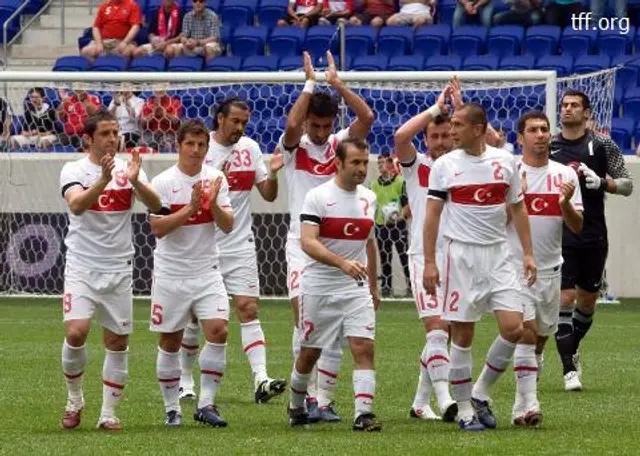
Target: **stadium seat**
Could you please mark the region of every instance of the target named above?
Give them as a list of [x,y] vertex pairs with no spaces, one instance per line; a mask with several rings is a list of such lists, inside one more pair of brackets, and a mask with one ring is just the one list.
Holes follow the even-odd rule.
[[175,57],[168,62],[167,71],[170,72],[197,72],[202,70],[203,66],[203,61],[202,57],[196,56],[179,56]]
[[223,3],[220,12],[221,20],[223,24],[227,24],[235,28],[247,25],[253,25],[255,15],[257,8],[258,0],[233,0],[232,2],[228,1]]
[[[606,55],[612,58],[614,58],[625,55],[631,54],[633,42],[633,38],[635,30],[630,30],[627,35],[621,33],[620,29],[615,29],[611,30],[604,30],[600,32],[597,41],[597,50],[599,55]],[[630,27],[631,29],[635,27]]]
[[640,87],[635,87],[630,89],[625,93],[624,98],[622,103],[623,115],[625,118],[638,119],[640,118]]
[[524,38],[524,27],[517,25],[505,25],[501,26],[495,26],[490,29],[487,41],[487,53],[498,57],[502,57],[512,55],[516,55],[520,54],[521,45]]
[[90,63],[85,57],[79,56],[65,56],[57,59],[52,70],[53,71],[65,72],[80,71],[86,71],[90,68]]
[[437,55],[441,55],[446,54],[448,49],[451,35],[451,27],[446,24],[438,24],[434,25],[422,26],[416,30],[414,37],[414,45],[413,50],[414,54],[419,54],[427,58]]
[[350,69],[358,71],[383,71],[387,70],[388,63],[389,57],[382,55],[374,55],[370,56],[362,56],[354,58]]
[[381,29],[377,41],[377,52],[391,57],[402,55],[406,55],[410,53],[413,46],[414,28],[407,26],[386,26]]
[[582,55],[584,56],[577,57],[574,63],[573,70],[574,73],[583,74],[597,71],[605,69],[610,67],[611,58],[605,55],[590,56],[588,55]]
[[364,25],[362,26],[346,28],[345,35],[345,40],[346,52],[353,57],[355,57],[374,54],[376,41],[378,36],[378,29],[374,27]]
[[204,71],[227,72],[235,72],[239,71],[242,63],[242,58],[238,57],[224,56],[215,58],[205,63]]
[[276,26],[279,19],[287,17],[288,0],[261,0],[260,4],[257,11],[257,20],[260,25],[266,26],[272,28]]
[[388,67],[388,71],[421,71],[424,66],[424,57],[421,55],[398,55],[400,56],[395,56],[390,59]]
[[[621,88],[624,90],[637,85],[639,74],[639,70],[638,66],[634,65],[633,62],[629,56],[620,56],[612,60],[612,66],[620,66],[616,72],[616,88]],[[640,63],[637,59],[636,62]]]
[[301,70],[303,67],[303,57],[299,55],[291,56],[281,58],[279,65],[279,69],[283,71],[290,71]]
[[161,55],[153,55],[147,56],[137,57],[131,60],[128,71],[133,72],[161,72],[165,71],[166,66],[166,62],[165,58]]
[[[89,28],[85,28],[81,36],[79,36],[77,41],[78,43],[78,49],[80,50],[90,43],[92,39],[92,27],[87,27]],[[4,21],[0,17],[0,22]]]
[[[316,69],[322,69],[328,67],[328,63],[326,58],[326,54],[323,53],[314,58],[313,59],[313,64]],[[334,60],[336,65],[338,69],[341,69],[341,60],[339,55],[333,54]],[[346,63],[345,68],[350,68],[350,65],[353,60],[348,54],[346,57]]]
[[627,118],[613,118],[612,122],[611,127],[610,135],[613,140],[619,147],[623,149],[627,149],[631,147],[631,140],[633,136],[634,128],[635,124],[635,120]]
[[56,144],[52,146],[51,147],[51,151],[55,153],[73,153],[77,152],[76,147],[71,145],[64,145]]
[[450,3],[444,2],[438,5],[437,14],[437,24],[452,24],[455,10],[457,4],[453,2]]
[[254,55],[264,55],[264,49],[267,41],[269,29],[264,26],[255,27],[251,26],[246,26],[235,29],[231,42],[231,50],[233,55],[241,57],[246,57]]
[[424,69],[428,71],[459,71],[461,67],[462,63],[462,58],[458,55],[446,55],[444,56],[433,56],[426,59],[425,65]]
[[567,75],[571,74],[573,64],[573,57],[569,56],[563,56],[547,55],[539,58],[536,65],[536,69],[547,70],[555,70],[560,78]]
[[530,54],[537,58],[546,55],[556,55],[562,31],[560,27],[548,25],[538,25],[529,27],[527,30],[523,48],[526,54]]
[[529,70],[534,68],[535,63],[535,59],[533,55],[523,54],[525,55],[513,56],[509,56],[502,58],[498,69],[505,70]]
[[488,32],[486,28],[482,26],[459,26],[461,27],[454,28],[451,35],[450,48],[450,53],[457,55],[463,58],[473,55],[477,55],[484,54]]
[[279,56],[280,57],[286,57],[300,54],[302,44],[304,41],[306,31],[304,29],[297,27],[276,27],[269,38],[268,43],[270,54]]
[[309,28],[303,45],[303,49],[309,52],[313,58],[317,58],[321,55],[325,54],[328,49],[335,51],[338,43],[337,28],[332,26],[314,26]]
[[493,55],[477,55],[465,58],[462,66],[462,70],[467,71],[492,71],[497,69],[499,60],[497,56]]
[[123,71],[127,68],[128,60],[124,57],[113,55],[107,55],[105,56],[101,56],[97,58],[91,67],[89,71],[114,72],[118,72]]
[[560,42],[560,46],[562,49],[562,55],[577,57],[583,55],[593,54],[594,48],[598,34],[598,31],[588,30],[575,30],[570,27],[566,27],[563,32]]
[[245,58],[242,63],[241,68],[242,71],[246,71],[257,72],[262,71],[266,72],[273,71],[277,71],[278,68],[279,58],[278,56],[251,56]]

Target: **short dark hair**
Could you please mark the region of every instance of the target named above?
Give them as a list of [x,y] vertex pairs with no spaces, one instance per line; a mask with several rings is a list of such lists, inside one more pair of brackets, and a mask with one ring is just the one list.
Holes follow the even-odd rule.
[[369,150],[369,146],[366,141],[356,138],[349,138],[339,143],[336,149],[336,157],[343,161],[346,159],[348,146],[352,146],[359,150]]
[[483,126],[483,130],[486,131],[488,123],[487,115],[485,110],[483,106],[479,104],[475,103],[467,103],[459,110],[464,110],[468,112],[468,118],[471,124],[479,124]]
[[570,89],[565,92],[564,92],[562,97],[561,102],[563,102],[565,97],[569,96],[573,96],[580,97],[582,102],[582,105],[585,110],[588,109],[590,110],[591,108],[590,100],[588,96],[583,92],[579,90],[574,89]]
[[117,118],[105,109],[101,109],[92,115],[88,117],[84,124],[84,134],[88,135],[92,139],[96,131],[100,122],[117,122]]
[[250,108],[246,101],[238,97],[229,97],[224,100],[218,105],[214,111],[213,118],[213,129],[217,130],[219,126],[217,118],[220,113],[225,117],[229,115],[231,107],[236,107],[241,109],[244,111],[250,110]]
[[191,119],[182,122],[178,131],[176,140],[177,144],[181,144],[185,139],[187,134],[198,135],[204,135],[206,138],[208,144],[209,140],[209,130],[206,125],[204,121],[200,119]]
[[43,98],[45,97],[45,92],[43,88],[39,87],[33,87],[29,92],[29,94],[34,93],[34,92],[37,93]]
[[339,108],[338,100],[326,92],[316,92],[312,94],[307,111],[307,115],[312,114],[321,118],[333,118],[338,114]]
[[425,129],[425,134],[428,130],[429,126],[433,124],[434,125],[436,126],[441,125],[445,123],[450,123],[451,119],[449,115],[447,114],[441,114],[437,116],[430,120]]
[[550,123],[548,118],[544,112],[537,110],[529,111],[524,114],[520,117],[518,121],[517,128],[519,134],[524,134],[525,129],[527,121],[532,120],[544,120],[546,123],[548,128],[550,128]]

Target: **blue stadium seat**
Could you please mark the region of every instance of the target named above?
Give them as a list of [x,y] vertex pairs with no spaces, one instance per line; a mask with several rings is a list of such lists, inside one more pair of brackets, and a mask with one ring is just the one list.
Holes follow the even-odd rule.
[[499,58],[494,55],[477,55],[465,58],[462,66],[462,70],[467,71],[492,71],[498,69],[498,64]]
[[[612,60],[612,66],[616,66],[621,65],[616,72],[616,88],[621,88],[624,90],[637,85],[639,74],[639,67],[632,64],[630,56],[620,56]],[[636,62],[640,64],[640,60]]]
[[318,58],[318,56],[323,55],[330,49],[335,52],[338,43],[337,36],[337,28],[332,26],[314,26],[309,28],[303,45],[303,49],[309,52],[313,58]]
[[563,32],[560,42],[560,46],[562,49],[562,55],[577,57],[582,55],[593,54],[594,48],[598,34],[598,31],[588,30],[575,30],[570,27],[566,27]]
[[78,71],[86,71],[90,68],[90,63],[85,57],[79,56],[65,56],[57,59],[52,70],[53,71],[67,72]]
[[563,56],[547,55],[539,58],[536,65],[536,69],[548,70],[555,70],[559,77],[567,76],[571,73],[573,65],[573,57],[569,56]]
[[378,29],[374,27],[364,25],[362,26],[346,28],[345,39],[346,52],[353,57],[356,57],[366,55],[372,55],[375,51],[375,46],[378,35]]
[[51,147],[51,151],[55,153],[72,153],[77,152],[76,147],[71,145],[64,145],[56,144]]
[[246,26],[235,29],[233,37],[231,40],[231,48],[233,56],[246,57],[254,55],[264,55],[264,49],[267,41],[269,29],[263,26],[256,27],[250,26]]
[[621,148],[626,149],[631,147],[631,141],[634,132],[635,120],[627,118],[613,118],[611,128],[610,135],[614,142]]
[[224,56],[222,57],[218,57],[206,62],[204,70],[206,71],[225,72],[236,72],[240,70],[242,59],[239,57]]
[[261,71],[266,72],[273,71],[277,71],[278,68],[279,58],[278,56],[251,56],[245,58],[242,63],[241,70],[244,71],[250,71],[254,72]]
[[253,25],[258,3],[258,0],[233,0],[232,2],[228,1],[223,3],[220,12],[221,20],[223,24],[228,24],[233,27],[239,27],[247,25]]
[[127,68],[128,60],[125,58],[120,56],[110,55],[105,56],[101,56],[97,58],[91,67],[90,71],[113,72],[118,72],[123,71]]
[[501,57],[520,54],[520,50],[524,37],[524,27],[517,25],[505,25],[492,27],[489,32],[489,36],[487,42],[487,52],[492,55]]
[[285,57],[300,54],[302,44],[304,41],[306,30],[298,27],[276,27],[271,34],[268,41],[269,48],[272,55],[277,55],[280,57]]
[[529,27],[527,30],[523,48],[527,54],[532,55],[537,58],[546,55],[556,55],[562,31],[560,27],[548,25],[538,25]]
[[414,28],[407,26],[386,26],[381,29],[378,36],[377,47],[377,52],[391,57],[401,55],[406,55],[410,53],[413,46]]
[[179,56],[175,57],[168,62],[167,69],[168,72],[197,72],[202,70],[203,66],[203,61],[202,57],[194,56]]
[[424,57],[421,55],[398,55],[400,56],[395,56],[390,59],[388,67],[388,71],[421,71],[424,66]]
[[292,56],[284,57],[280,60],[279,65],[280,70],[286,71],[290,71],[301,70],[303,67],[303,57],[298,55]]
[[153,55],[151,56],[147,56],[137,57],[131,60],[128,71],[133,72],[161,72],[165,71],[166,65],[166,61],[163,55]]
[[502,58],[498,69],[505,70],[529,70],[534,68],[535,62],[535,57],[532,55],[523,54],[525,55],[513,56],[509,56]]
[[362,56],[354,58],[352,64],[350,68],[357,71],[383,71],[387,70],[388,63],[389,57],[382,55],[372,55],[370,56]]
[[622,103],[623,115],[625,118],[640,119],[640,87],[635,87],[630,89],[625,93],[624,98]]
[[458,55],[446,55],[444,56],[433,56],[426,59],[425,65],[424,69],[430,71],[456,71],[460,70],[462,63],[462,58]]
[[577,57],[574,63],[573,70],[574,73],[583,74],[598,71],[610,67],[611,60],[609,56],[603,55],[592,56],[588,55],[582,55],[584,56]]
[[[78,49],[80,50],[90,43],[92,39],[92,27],[87,27],[89,28],[85,28],[81,36],[77,39],[78,45]],[[4,21],[3,20],[0,16],[0,23]]]
[[221,39],[224,47],[225,47],[231,43],[232,36],[234,31],[233,27],[232,27],[227,24],[222,24],[221,33]]
[[437,24],[452,24],[455,10],[456,6],[455,2],[448,3],[444,2],[438,5],[437,14]]
[[454,28],[451,35],[450,48],[450,53],[453,54],[458,55],[463,58],[472,55],[477,55],[484,54],[488,32],[486,28],[482,26],[459,26],[461,27]]
[[260,4],[257,11],[257,18],[259,25],[266,26],[272,28],[276,26],[279,19],[286,18],[287,14],[288,0],[261,0]]
[[437,24],[435,25],[421,26],[416,31],[414,37],[414,42],[413,53],[422,55],[426,58],[436,55],[442,55],[447,53],[451,36],[451,29],[450,25],[444,24]]
[[628,35],[621,34],[619,29],[612,30],[604,30],[600,32],[597,41],[598,55],[606,55],[612,58],[614,58],[625,55],[631,54],[634,33],[630,30]]
[[[328,67],[328,63],[326,58],[326,54],[323,53],[313,58],[313,64],[316,70],[326,68]],[[341,67],[341,60],[339,55],[333,54],[334,60],[337,67],[339,70]],[[346,64],[345,68],[350,68],[350,65],[353,60],[348,54],[346,57]]]

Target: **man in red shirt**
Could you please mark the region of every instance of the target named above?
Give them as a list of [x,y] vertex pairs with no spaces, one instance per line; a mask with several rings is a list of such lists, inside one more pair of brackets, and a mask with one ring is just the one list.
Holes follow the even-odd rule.
[[387,19],[396,13],[395,0],[363,0],[362,13],[352,16],[349,20],[350,24],[355,25],[370,25],[378,28],[383,26],[386,23]]
[[107,0],[100,7],[95,19],[92,30],[93,40],[80,51],[82,55],[92,60],[105,53],[131,57],[136,49],[135,38],[142,23],[142,17],[139,6],[134,0]]
[[78,148],[82,148],[81,138],[84,132],[84,126],[86,119],[96,113],[101,108],[102,102],[97,96],[88,94],[85,90],[77,90],[71,93],[60,89],[59,95],[61,102],[57,109],[58,117],[63,124],[64,128],[64,133],[60,138],[62,145],[72,145]]
[[162,90],[156,90],[155,95],[149,98],[144,105],[142,112],[142,116],[143,140],[146,145],[162,152],[172,152],[175,142],[176,134],[181,124],[180,118],[182,114],[183,108],[180,98],[168,95],[166,91]]

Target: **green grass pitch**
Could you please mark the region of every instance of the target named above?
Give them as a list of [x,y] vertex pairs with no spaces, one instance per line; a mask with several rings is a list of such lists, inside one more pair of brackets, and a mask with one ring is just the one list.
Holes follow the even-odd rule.
[[[423,330],[412,303],[384,303],[378,314],[376,348],[377,382],[375,412],[386,427],[381,434],[357,434],[350,430],[353,410],[350,355],[346,353],[337,394],[337,406],[346,421],[336,425],[319,425],[307,430],[288,428],[285,396],[263,405],[254,404],[249,366],[240,345],[239,324],[231,322],[226,373],[217,400],[229,427],[225,429],[204,428],[192,421],[193,404],[183,403],[184,425],[177,430],[163,427],[164,412],[160,391],[155,379],[156,336],[148,331],[149,301],[135,301],[135,329],[130,342],[130,380],[118,413],[125,427],[123,434],[106,434],[95,429],[101,402],[101,372],[103,356],[100,333],[95,325],[88,341],[89,361],[85,376],[85,410],[81,427],[73,431],[63,431],[58,423],[67,396],[59,363],[63,332],[61,302],[55,299],[24,300],[0,298],[0,400],[2,415],[0,429],[0,454],[25,455],[135,454],[166,455],[296,454],[305,455],[342,454],[461,454],[504,455],[636,454],[640,453],[640,396],[637,389],[640,370],[638,335],[640,331],[640,300],[624,300],[621,306],[600,306],[594,325],[583,346],[583,393],[563,393],[559,362],[552,342],[548,348],[544,373],[538,392],[545,418],[541,429],[515,429],[509,423],[514,391],[513,372],[507,373],[496,386],[493,398],[499,429],[474,435],[462,434],[454,424],[409,420],[408,413],[416,387],[419,355],[424,343]],[[289,378],[291,363],[291,319],[288,304],[283,301],[263,301],[260,316],[268,342],[268,366],[270,375]],[[487,350],[496,333],[495,322],[487,317],[478,325],[473,353],[476,376]]]

